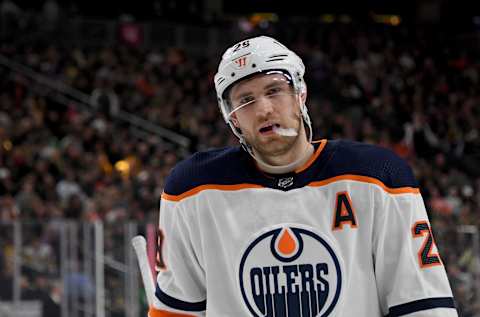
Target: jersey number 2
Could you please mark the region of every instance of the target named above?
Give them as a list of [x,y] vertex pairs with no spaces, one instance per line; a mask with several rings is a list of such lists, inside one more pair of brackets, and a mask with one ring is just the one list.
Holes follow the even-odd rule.
[[420,267],[423,268],[434,266],[442,264],[438,253],[433,253],[432,250],[434,246],[436,248],[431,229],[427,221],[418,221],[413,225],[412,230],[413,238],[424,237],[424,242],[418,253],[418,256]]

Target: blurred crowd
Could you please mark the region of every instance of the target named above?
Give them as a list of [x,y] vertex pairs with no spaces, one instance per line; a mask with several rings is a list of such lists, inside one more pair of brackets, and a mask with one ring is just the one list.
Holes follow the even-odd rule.
[[[219,115],[214,92],[213,77],[222,52],[215,56],[193,55],[188,50],[174,47],[164,50],[156,48],[136,49],[124,46],[99,48],[63,47],[50,43],[21,44],[0,43],[0,54],[54,80],[58,80],[89,96],[93,108],[89,111],[76,107],[74,103],[61,103],[50,92],[28,77],[0,66],[0,222],[7,223],[15,219],[47,223],[61,218],[92,222],[99,219],[112,223],[125,220],[150,221],[156,218],[165,177],[176,162],[183,158],[178,149],[155,136],[140,137],[116,118],[120,109],[189,137],[193,144],[190,150],[201,150],[238,143]],[[308,87],[308,103],[316,138],[343,138],[376,144],[390,148],[410,163],[419,182],[443,260],[448,271],[461,316],[480,316],[479,291],[480,263],[471,228],[480,228],[480,68],[478,47],[466,44],[459,46],[456,35],[439,34],[418,28],[359,25],[335,25],[307,28],[291,38],[280,29],[273,34],[300,54],[306,65],[306,80]],[[32,252],[45,252],[44,257],[55,257],[44,234],[37,241],[44,247],[34,247]],[[42,273],[58,270],[56,265],[37,268]],[[4,236],[2,247],[7,250],[9,238]]]

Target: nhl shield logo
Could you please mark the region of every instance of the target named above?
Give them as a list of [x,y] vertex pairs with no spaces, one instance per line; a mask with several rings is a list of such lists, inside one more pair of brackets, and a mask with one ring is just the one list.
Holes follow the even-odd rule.
[[293,177],[285,177],[287,178],[283,178],[279,179],[278,184],[279,187],[283,188],[287,188],[293,185]]
[[243,252],[239,265],[238,274],[240,289],[245,304],[252,316],[289,317],[297,317],[332,316],[341,294],[343,279],[343,263],[335,251],[332,244],[315,232],[313,228],[309,228],[301,225],[289,224],[280,226],[268,231],[258,234]]

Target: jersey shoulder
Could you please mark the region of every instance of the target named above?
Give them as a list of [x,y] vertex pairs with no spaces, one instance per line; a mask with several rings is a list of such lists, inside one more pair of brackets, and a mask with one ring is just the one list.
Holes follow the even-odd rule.
[[371,177],[377,179],[390,188],[409,187],[418,187],[418,184],[408,163],[391,150],[380,146],[365,143],[343,140],[337,140],[333,141],[329,141],[325,150],[329,153],[329,161],[326,167],[327,177],[332,177],[349,174]]
[[246,174],[245,165],[246,161],[244,151],[239,147],[225,147],[223,148],[199,152],[180,162],[175,166],[166,180],[164,192],[170,195],[179,195],[199,186],[212,184],[219,185],[231,185],[244,183]]

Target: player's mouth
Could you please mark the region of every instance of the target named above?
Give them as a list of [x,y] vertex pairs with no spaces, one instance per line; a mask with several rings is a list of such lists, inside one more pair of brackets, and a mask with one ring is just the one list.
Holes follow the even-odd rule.
[[260,134],[262,135],[273,134],[274,132],[274,128],[279,128],[280,126],[279,124],[275,123],[270,123],[263,125],[259,130]]

